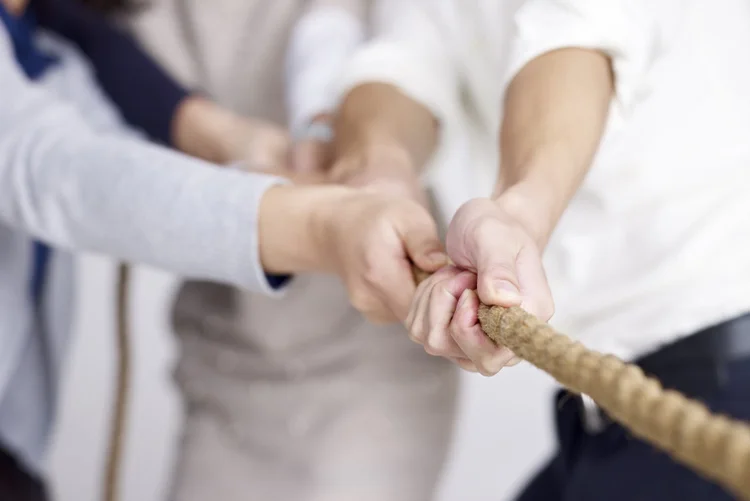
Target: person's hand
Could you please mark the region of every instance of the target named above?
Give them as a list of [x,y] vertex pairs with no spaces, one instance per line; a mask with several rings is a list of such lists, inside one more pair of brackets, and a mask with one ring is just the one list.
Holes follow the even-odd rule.
[[414,166],[410,155],[404,150],[396,146],[385,143],[375,143],[371,146],[342,154],[332,165],[328,174],[328,178],[331,182],[364,189],[368,191],[404,197],[418,202],[425,207],[429,206],[426,194],[419,178],[418,167]]
[[290,141],[288,135],[283,129],[267,122],[241,116],[209,100],[199,96],[190,96],[181,103],[175,114],[173,129],[173,142],[177,148],[186,153],[219,164],[240,164],[249,170],[258,171],[268,170],[281,172],[288,168]]
[[412,267],[412,262],[426,271],[436,271],[448,261],[438,237],[436,224],[426,209],[410,199],[379,193],[369,193],[358,190],[345,190],[348,194],[329,206],[324,215],[326,223],[321,246],[333,271],[341,276],[347,288],[352,305],[361,312],[371,321],[379,323],[405,320],[416,287]]
[[428,354],[445,357],[463,369],[472,372],[479,372],[488,376],[497,373],[503,366],[514,365],[519,361],[510,350],[498,346],[477,326],[477,313],[479,301],[475,292],[477,277],[475,273],[448,265],[424,280],[418,287],[405,323],[411,340],[423,346]]
[[224,163],[238,163],[249,169],[259,171],[283,171],[289,168],[290,139],[284,130],[266,121],[242,117],[236,117],[233,126],[227,129],[221,141],[221,147],[223,151]]
[[496,345],[483,333],[477,319],[479,303],[508,307],[518,306],[546,321],[552,316],[554,307],[541,260],[540,239],[521,218],[514,201],[501,197],[496,201],[485,199],[475,199],[463,205],[456,214],[449,227],[446,241],[448,254],[456,266],[442,270],[420,284],[406,322],[411,338],[424,346],[429,353],[449,358],[468,370],[476,370],[485,375],[493,375],[503,367],[516,361],[510,351]]

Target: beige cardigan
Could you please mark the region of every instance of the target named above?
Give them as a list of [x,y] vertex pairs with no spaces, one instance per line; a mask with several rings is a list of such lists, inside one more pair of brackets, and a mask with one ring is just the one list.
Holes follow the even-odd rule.
[[[151,0],[151,6],[129,21],[133,31],[150,52],[177,78],[185,84],[203,89],[219,102],[239,112],[283,125],[293,117],[299,120],[327,101],[316,93],[337,81],[337,73],[349,59],[340,47],[347,44],[352,52],[363,36],[369,0]],[[208,320],[218,318],[243,330],[248,325],[246,304],[252,297],[228,286],[198,282],[187,282],[181,288],[172,313],[175,329],[192,319]],[[299,55],[290,52],[287,65],[287,52],[290,40],[303,49]],[[287,110],[287,91],[289,99],[297,109]]]
[[136,34],[150,52],[183,83],[203,89],[224,105],[246,114],[268,119],[280,124],[287,124],[288,114],[285,103],[286,73],[285,63],[289,39],[296,23],[301,16],[314,10],[327,8],[342,9],[360,20],[365,19],[369,0],[152,0],[151,6],[133,19],[131,24]]

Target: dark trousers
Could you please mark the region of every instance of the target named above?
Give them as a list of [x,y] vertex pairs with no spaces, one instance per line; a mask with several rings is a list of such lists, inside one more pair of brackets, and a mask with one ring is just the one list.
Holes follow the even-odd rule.
[[[517,499],[521,501],[727,501],[735,499],[721,488],[705,480],[690,470],[674,462],[666,455],[632,436],[620,426],[609,422],[600,432],[586,431],[580,398],[563,392],[557,396],[556,409],[557,438],[559,451],[532,481]],[[689,356],[674,358],[673,363],[662,364],[662,368],[651,373],[662,380],[665,386],[677,389],[691,397],[700,400],[713,410],[743,420],[750,421],[750,358],[714,363],[709,360]],[[739,324],[734,324],[735,332],[739,326],[750,340],[750,323],[746,318]],[[662,356],[659,360],[668,362],[671,358]]]
[[23,467],[4,446],[0,443],[0,501],[49,501],[43,481],[28,473]]

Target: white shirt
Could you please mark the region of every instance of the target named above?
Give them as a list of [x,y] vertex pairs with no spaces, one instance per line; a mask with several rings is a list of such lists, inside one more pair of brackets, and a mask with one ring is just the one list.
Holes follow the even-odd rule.
[[[433,161],[432,174],[457,170],[446,152],[457,149],[461,135],[468,144],[469,162],[462,166],[465,177],[475,181],[475,194],[489,195],[498,165],[497,139],[502,97],[507,84],[530,59],[554,49],[575,46],[601,50],[612,57],[616,86],[608,128],[592,168],[554,233],[545,254],[545,264],[558,312],[551,323],[590,347],[630,359],[710,325],[750,311],[750,89],[750,4],[744,0],[529,0],[515,13],[511,44],[504,29],[515,6],[499,0],[385,0],[381,3],[381,23],[375,41],[357,55],[342,80],[340,94],[365,81],[388,81],[428,107],[442,121],[442,145]],[[456,197],[443,187],[445,201]]]

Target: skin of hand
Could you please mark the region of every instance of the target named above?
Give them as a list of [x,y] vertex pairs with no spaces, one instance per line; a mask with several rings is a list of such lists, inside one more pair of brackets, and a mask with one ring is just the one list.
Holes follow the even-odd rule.
[[406,322],[411,338],[433,354],[449,358],[465,369],[489,376],[517,361],[509,350],[494,344],[482,331],[476,318],[480,302],[504,307],[519,306],[544,321],[549,320],[555,309],[542,262],[542,253],[557,222],[586,175],[603,134],[614,89],[614,79],[610,59],[604,54],[594,50],[570,48],[552,51],[535,58],[519,72],[507,90],[500,148],[502,167],[493,199],[474,199],[463,205],[455,215],[448,229],[445,247],[455,267],[444,269],[420,284]]
[[416,287],[411,263],[429,271],[437,270],[448,261],[438,237],[435,224],[427,210],[412,200],[381,193],[372,193],[341,186],[278,186],[270,189],[262,199],[259,225],[261,261],[266,272],[289,273],[304,271],[321,271],[335,273],[341,277],[347,288],[351,303],[371,321],[377,324],[405,320]]
[[449,358],[466,370],[489,376],[496,374],[503,367],[519,363],[511,351],[492,342],[482,331],[477,318],[479,303],[504,306],[518,306],[546,321],[552,316],[554,309],[553,302],[542,264],[540,248],[529,231],[504,204],[502,197],[496,201],[488,199],[475,199],[461,207],[450,224],[446,240],[448,252],[455,265],[444,268],[420,284],[406,322],[412,340],[423,345],[428,353]]
[[400,91],[398,87],[388,84],[374,82],[362,84],[352,89],[343,99],[333,119],[336,132],[333,147],[334,160],[328,177],[334,182],[409,198],[427,207],[427,198],[419,178],[421,170],[429,160],[437,144],[439,124],[431,112],[421,104]]
[[373,192],[378,192],[410,199],[415,201],[424,207],[428,207],[428,200],[419,176],[418,170],[413,164],[412,158],[400,147],[387,141],[374,141],[365,148],[350,150],[346,155],[336,160],[328,173],[328,179],[332,182],[362,189]]
[[238,163],[253,171],[282,171],[288,168],[291,143],[287,133],[281,128],[267,122],[241,116],[230,111],[209,100],[199,96],[190,96],[180,104],[173,121],[173,142],[178,149],[190,155],[219,164],[227,164]]

